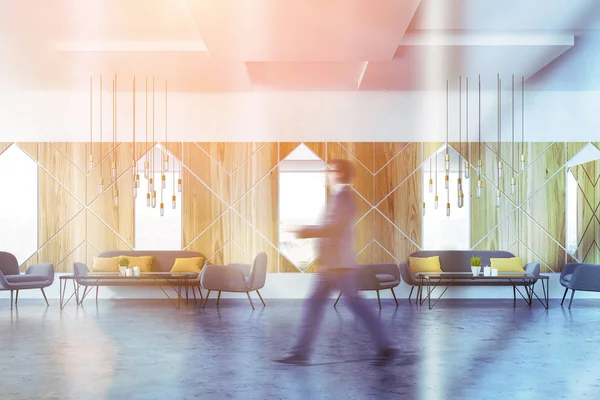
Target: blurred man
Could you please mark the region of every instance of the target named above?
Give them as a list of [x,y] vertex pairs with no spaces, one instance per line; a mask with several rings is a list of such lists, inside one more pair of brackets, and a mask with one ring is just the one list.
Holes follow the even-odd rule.
[[300,227],[294,231],[299,238],[318,238],[321,271],[316,276],[313,291],[306,304],[297,343],[290,356],[275,361],[282,363],[303,365],[308,363],[329,296],[333,290],[342,291],[350,310],[362,321],[374,340],[380,361],[385,362],[394,357],[398,350],[391,347],[391,343],[387,334],[383,329],[375,314],[358,294],[357,285],[356,262],[353,245],[353,227],[356,215],[355,195],[349,185],[354,177],[354,167],[350,161],[337,159],[331,161],[328,166],[327,179],[333,193],[321,225]]

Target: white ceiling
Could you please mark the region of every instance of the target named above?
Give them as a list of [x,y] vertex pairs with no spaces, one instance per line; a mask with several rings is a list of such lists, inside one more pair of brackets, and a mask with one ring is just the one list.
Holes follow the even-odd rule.
[[375,7],[372,0],[93,0],[79,1],[57,0],[0,0],[0,89],[85,90],[90,75],[122,76],[120,90],[129,90],[132,76],[168,79],[171,90],[183,92],[234,92],[288,90],[415,90],[443,88],[447,79],[481,75],[486,86],[494,87],[496,74],[530,77],[551,63],[573,46],[575,34],[594,25],[600,4],[597,0],[378,0]]

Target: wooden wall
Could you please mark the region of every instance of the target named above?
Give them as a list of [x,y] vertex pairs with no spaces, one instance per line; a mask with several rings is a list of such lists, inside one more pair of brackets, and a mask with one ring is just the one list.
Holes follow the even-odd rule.
[[[258,251],[265,251],[269,258],[269,272],[299,272],[278,250],[278,163],[300,143],[186,143],[169,143],[168,149],[184,163],[183,228],[183,247],[206,255],[212,263],[249,262]],[[116,181],[111,180],[110,169],[113,152],[111,144],[93,145],[96,163],[92,171],[87,170],[88,143],[0,143],[0,154],[11,145],[20,146],[38,165],[39,211],[38,250],[22,267],[38,261],[53,262],[59,272],[71,271],[73,261],[88,261],[102,250],[134,248],[134,220],[130,169],[134,155],[132,143],[119,143],[114,151],[119,169]],[[545,270],[558,271],[565,262],[574,259],[565,251],[565,192],[566,162],[588,143],[526,143],[527,168],[517,171],[518,191],[514,197],[510,195],[510,172],[507,164],[500,186],[503,191],[501,207],[495,207],[497,144],[485,143],[482,150],[484,189],[482,199],[475,199],[475,169],[471,175],[471,248],[476,249],[506,249],[522,256],[526,261],[540,260]],[[305,142],[322,159],[342,158],[354,161],[358,171],[354,186],[359,204],[360,214],[356,224],[356,248],[361,262],[401,262],[421,246],[422,164],[442,143],[387,143]],[[112,184],[119,188],[121,206],[117,208],[112,206]],[[98,195],[97,186],[101,169],[104,175],[105,191]],[[510,163],[510,144],[504,144],[502,151],[503,160]],[[471,144],[472,163],[477,159],[478,146]],[[146,145],[137,145],[135,158],[141,157]],[[312,265],[307,272],[316,270]]]

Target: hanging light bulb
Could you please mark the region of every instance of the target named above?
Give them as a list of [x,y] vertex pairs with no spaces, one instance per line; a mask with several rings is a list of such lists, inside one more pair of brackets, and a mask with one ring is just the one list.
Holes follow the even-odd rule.
[[137,181],[134,180],[132,183],[133,192],[134,198],[137,198]]
[[422,215],[425,216],[426,212],[426,204],[427,203],[423,202],[422,207]]
[[178,180],[178,192],[181,193],[182,193],[182,180],[180,177]]
[[156,191],[153,191],[152,193],[151,206],[152,208],[156,208],[157,202]]
[[163,217],[164,215],[164,203],[161,202],[160,205],[160,216]]
[[459,194],[462,190],[462,179],[459,177],[457,181],[457,191]]
[[445,169],[448,174],[450,170],[450,155],[451,154],[447,153],[445,155]]
[[500,207],[500,205],[501,193],[499,189],[498,189],[496,193],[496,206],[499,207]]
[[469,171],[470,167],[470,165],[469,161],[465,161],[464,166],[464,175],[465,179],[469,179],[470,175]]
[[165,155],[164,167],[164,171],[167,172],[169,171],[169,156],[167,155]]
[[514,176],[512,177],[511,178],[511,193],[514,197],[516,190],[516,180]]
[[174,194],[172,197],[172,209],[176,209],[176,197]]
[[482,185],[482,181],[480,179],[477,181],[477,185],[476,194],[477,198],[480,198],[481,196]]
[[478,160],[477,172],[478,178],[479,179],[481,178],[482,172],[482,160],[480,160],[482,159]]
[[436,195],[435,198],[434,204],[434,208],[437,210],[439,206],[439,196]]
[[446,208],[446,214],[448,218],[450,215],[450,203],[447,203]]
[[520,157],[520,167],[521,171],[524,171],[525,169],[525,154],[521,154]]
[[140,187],[140,175],[138,174],[135,175],[135,181],[134,179],[135,185],[135,187],[138,188]]
[[100,178],[98,186],[98,193],[101,194],[103,193],[104,189],[104,182],[103,178]]
[[446,173],[445,178],[445,189],[449,189],[449,177],[448,173]]
[[93,156],[91,153],[89,156],[89,169],[90,173],[92,171],[94,167],[94,163]]
[[498,164],[498,178],[502,178],[502,175],[503,165],[502,161],[499,161]]
[[149,191],[146,196],[147,203],[147,207],[150,207],[151,205],[151,196]]
[[458,195],[458,207],[461,208],[463,207],[464,203],[464,194],[462,190],[461,190]]
[[149,179],[149,162],[145,161],[147,162],[144,162],[144,175],[145,179]]
[[112,178],[115,179],[116,179],[117,174],[116,163],[117,162],[113,162],[113,164],[111,170]]
[[161,187],[162,189],[166,189],[166,176],[167,175],[163,174],[161,180]]
[[433,193],[433,179],[430,178],[429,181],[429,193]]
[[148,188],[150,192],[153,192],[154,190],[154,181],[153,177],[150,177],[148,183],[149,181],[148,186]]
[[113,200],[114,202],[114,206],[117,207],[119,206],[119,200],[118,189],[115,189],[114,192],[114,196]]

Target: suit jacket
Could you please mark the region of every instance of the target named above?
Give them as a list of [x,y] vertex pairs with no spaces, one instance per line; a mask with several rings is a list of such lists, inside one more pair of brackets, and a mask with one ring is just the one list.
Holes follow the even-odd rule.
[[320,264],[322,269],[344,268],[354,268],[357,264],[354,249],[354,234],[353,229],[356,211],[356,205],[355,196],[352,190],[349,186],[345,185],[335,194],[330,201],[323,219],[319,225],[303,227],[299,237],[306,238],[318,238],[318,248],[320,259]]

